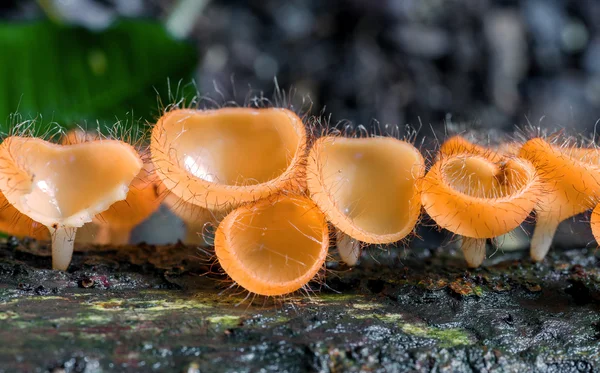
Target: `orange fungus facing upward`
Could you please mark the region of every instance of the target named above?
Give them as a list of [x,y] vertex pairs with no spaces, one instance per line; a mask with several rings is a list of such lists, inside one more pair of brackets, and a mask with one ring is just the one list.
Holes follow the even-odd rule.
[[198,110],[180,109],[165,113],[153,128],[150,148],[157,173],[167,188],[184,201],[211,209],[222,209],[263,198],[282,190],[298,189],[305,162],[306,142],[306,130],[302,121],[296,114],[286,109],[223,108],[216,110]]
[[71,259],[76,229],[93,220],[93,216],[105,210],[115,202],[126,198],[129,184],[141,169],[142,163],[136,151],[128,144],[114,140],[102,140],[73,145],[57,145],[40,139],[14,136],[6,139],[0,145],[0,190],[15,208],[32,219],[48,227],[52,234],[53,264],[54,269],[67,269]]
[[456,152],[448,154],[441,154],[438,160],[420,182],[423,206],[427,212],[439,226],[463,237],[463,252],[470,267],[478,267],[485,257],[485,239],[500,236],[518,227],[528,216],[533,209],[541,192],[540,186],[534,166],[526,160],[514,157],[503,157],[493,152],[482,151],[478,148],[465,149],[464,153]]
[[600,195],[600,149],[558,146],[549,143],[541,138],[535,138],[526,142],[520,150],[520,156],[532,162],[536,168],[546,191],[541,197],[536,208],[536,215],[537,221],[531,244],[531,256],[534,261],[542,261],[549,249],[558,226],[561,221],[594,207],[594,202]]
[[418,150],[409,143],[392,138],[381,137],[361,138],[324,137],[317,140],[310,152],[307,165],[307,182],[311,197],[335,227],[354,239],[369,243],[390,243],[400,240],[412,232],[419,218],[421,209],[420,197],[415,184],[417,179],[423,176],[425,167],[423,158]]
[[324,265],[329,245],[329,236],[326,219],[310,199],[298,196],[284,196],[280,195],[242,206],[229,213],[218,227],[215,238],[215,252],[220,264],[224,270],[236,283],[252,293],[269,296],[284,295],[300,289],[312,279]]

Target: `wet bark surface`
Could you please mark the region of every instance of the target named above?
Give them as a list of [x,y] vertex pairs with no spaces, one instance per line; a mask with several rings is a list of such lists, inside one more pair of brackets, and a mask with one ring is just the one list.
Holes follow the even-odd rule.
[[595,248],[552,251],[544,262],[536,265],[527,259],[527,252],[495,253],[484,268],[466,271],[460,254],[449,250],[370,249],[359,267],[350,270],[330,261],[325,282],[313,284],[311,291],[283,299],[250,297],[218,275],[206,275],[207,271],[218,272],[205,252],[179,245],[165,247],[141,246],[117,248],[80,247],[68,272],[52,272],[48,248],[43,244],[13,241],[0,246],[0,372],[31,371],[45,372],[168,371],[176,372],[251,371],[297,372],[310,371],[435,371],[458,372],[483,371],[595,371],[600,368],[600,255]]

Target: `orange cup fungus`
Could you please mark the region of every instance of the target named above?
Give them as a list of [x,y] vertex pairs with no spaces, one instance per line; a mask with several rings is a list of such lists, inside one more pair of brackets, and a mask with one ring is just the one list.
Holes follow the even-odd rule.
[[594,207],[594,203],[600,195],[600,149],[557,146],[549,143],[541,138],[535,138],[528,141],[522,146],[519,155],[534,164],[545,189],[545,193],[539,198],[539,202],[536,208],[536,226],[531,242],[531,256],[534,261],[541,261],[547,255],[557,228],[561,221]]
[[504,234],[519,226],[528,216],[533,209],[541,192],[539,183],[534,166],[526,160],[514,157],[505,157],[478,146],[462,146],[458,149],[453,146],[442,147],[447,153],[441,152],[437,160],[424,178],[420,181],[421,197],[424,208],[439,226],[463,237],[462,248],[467,264],[471,267],[478,267],[485,258],[486,238],[493,238]]
[[53,268],[66,270],[71,260],[76,229],[93,220],[93,216],[107,209],[115,202],[126,198],[129,184],[142,168],[142,162],[137,153],[130,145],[117,140],[102,140],[72,145],[58,145],[36,138],[12,136],[5,139],[0,146],[0,190],[9,202],[19,211],[35,221],[47,226],[52,236],[52,252]]
[[[129,242],[131,231],[138,225],[157,211],[162,201],[158,186],[159,182],[154,170],[153,165],[147,152],[143,152],[141,156],[143,163],[143,167],[130,184],[126,199],[114,203],[105,211],[94,217],[93,221],[96,226],[93,242],[97,244],[125,245]],[[76,129],[67,132],[61,140],[62,145],[70,145],[99,140],[100,135]]]
[[306,129],[301,119],[290,110],[278,108],[259,109],[249,108],[224,108],[216,110],[201,110],[179,109],[165,113],[153,128],[150,148],[156,171],[166,188],[185,202],[214,210],[223,210],[246,202],[255,201],[283,190],[289,191],[299,189],[304,169],[307,141]]
[[324,137],[316,141],[309,154],[307,166],[307,184],[311,197],[335,227],[350,238],[338,234],[338,249],[343,260],[352,266],[358,258],[357,241],[375,244],[391,243],[400,240],[412,232],[419,218],[421,210],[420,196],[415,184],[416,180],[423,176],[425,167],[423,158],[419,151],[410,143],[387,137],[358,138]]
[[302,288],[323,268],[329,245],[329,236],[326,219],[310,199],[304,197],[278,195],[253,203],[246,204],[234,210],[220,223],[215,236],[215,251],[221,267],[236,283],[252,293],[268,296],[284,295]]

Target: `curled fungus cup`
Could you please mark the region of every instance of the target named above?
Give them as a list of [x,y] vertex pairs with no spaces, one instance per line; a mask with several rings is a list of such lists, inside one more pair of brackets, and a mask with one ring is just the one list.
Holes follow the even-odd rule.
[[478,267],[485,257],[485,247],[486,239],[496,237],[507,233],[520,225],[528,216],[533,209],[541,192],[535,169],[531,163],[524,159],[499,157],[496,153],[491,157],[480,151],[469,153],[456,153],[448,155],[442,155],[420,182],[421,197],[424,208],[439,226],[463,237],[462,249],[469,267]]
[[6,138],[0,146],[0,189],[8,201],[20,212],[48,227],[52,236],[53,268],[65,270],[70,263],[76,230],[87,222],[91,222],[94,215],[106,210],[115,202],[126,198],[129,184],[141,169],[142,163],[136,151],[128,144],[114,140],[102,140],[73,145],[58,145],[40,139],[13,136]]
[[310,152],[307,168],[307,182],[311,197],[332,223],[336,227],[351,237],[367,243],[390,243],[402,239],[412,231],[420,215],[420,198],[414,182],[424,174],[424,161],[417,149],[409,143],[391,138],[349,138],[325,137],[316,141]]
[[223,108],[216,110],[193,110],[183,109],[170,111],[161,117],[152,131],[151,152],[157,173],[166,187],[181,199],[189,203],[211,209],[219,210],[267,197],[282,190],[290,191],[300,188],[306,153],[306,130],[302,121],[296,114],[286,109],[274,108],[263,109],[243,108]]
[[338,248],[343,259],[349,264],[356,262],[356,240],[368,243],[378,244],[395,242],[405,237],[412,232],[419,218],[421,210],[420,196],[415,185],[416,180],[423,176],[425,167],[423,158],[418,150],[409,143],[395,139],[383,137],[360,138],[324,137],[316,141],[309,154],[307,165],[307,184],[311,197],[335,227],[354,240],[338,235]]
[[561,221],[592,208],[600,195],[600,149],[592,148],[565,147],[553,145],[541,138],[535,138],[528,141],[522,146],[519,155],[533,163],[545,188],[545,192],[540,199],[536,209],[536,226],[531,242],[531,256],[534,261],[542,261],[548,252],[557,228]]
[[[129,242],[131,231],[146,219],[158,209],[163,199],[158,187],[159,182],[150,159],[148,152],[141,152],[140,156],[143,162],[143,167],[130,184],[126,199],[114,203],[105,211],[94,217],[93,223],[86,226],[88,235],[94,236],[87,240],[96,244],[124,245]],[[61,140],[62,145],[71,145],[100,140],[99,134],[84,131],[79,129],[68,131]]]
[[253,203],[246,204],[234,210],[220,223],[215,235],[215,251],[219,262],[223,269],[236,283],[252,293],[268,296],[284,295],[300,289],[312,279],[324,265],[329,245],[329,234],[325,217],[310,199],[298,196],[283,196],[279,195]]

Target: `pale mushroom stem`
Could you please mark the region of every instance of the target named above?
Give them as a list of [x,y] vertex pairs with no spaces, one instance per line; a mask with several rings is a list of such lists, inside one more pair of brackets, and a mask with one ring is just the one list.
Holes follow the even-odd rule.
[[556,231],[560,222],[555,219],[550,219],[538,216],[535,228],[532,237],[530,247],[530,253],[532,260],[538,262],[543,260],[547,254],[550,248]]
[[476,268],[480,266],[485,258],[486,254],[486,238],[480,238],[464,237],[463,235],[462,240],[461,249],[462,249],[464,257],[467,263],[468,267],[472,268]]
[[354,266],[356,265],[361,254],[361,245],[359,241],[351,237],[339,230],[336,230],[336,245],[340,256],[343,262],[350,266]]
[[62,227],[56,228],[52,227],[48,227],[52,238],[52,265],[54,270],[66,270],[71,262],[77,228],[75,227]]

